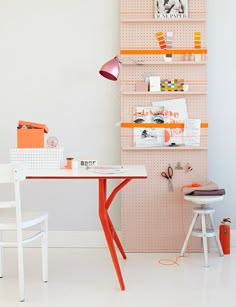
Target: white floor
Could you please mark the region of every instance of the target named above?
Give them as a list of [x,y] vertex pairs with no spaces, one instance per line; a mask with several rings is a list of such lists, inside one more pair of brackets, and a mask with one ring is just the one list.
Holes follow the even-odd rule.
[[44,284],[41,280],[40,248],[25,248],[25,269],[26,299],[24,303],[18,302],[18,288],[17,273],[16,250],[12,248],[7,248],[4,253],[5,259],[4,278],[0,279],[0,307],[7,307],[27,306],[34,307],[120,307],[200,307],[236,306],[236,249],[231,250],[231,254],[220,258],[216,252],[210,252],[210,268],[203,267],[204,260],[202,254],[191,254],[186,258],[182,258],[178,260],[179,265],[167,266],[158,263],[161,258],[176,259],[177,254],[139,253],[128,253],[125,261],[119,258],[124,280],[126,287],[126,291],[120,291],[109,253],[107,249],[49,248],[49,282]]

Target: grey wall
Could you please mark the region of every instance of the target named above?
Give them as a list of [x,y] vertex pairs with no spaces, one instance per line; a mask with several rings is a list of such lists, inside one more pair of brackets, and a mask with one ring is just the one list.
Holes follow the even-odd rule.
[[[79,158],[97,159],[100,164],[119,163],[120,159],[120,144],[119,129],[113,125],[120,120],[119,89],[119,83],[111,82],[101,77],[98,72],[102,64],[119,52],[119,1],[101,0],[80,1],[76,0],[0,0],[0,101],[1,105],[0,118],[0,162],[9,162],[9,148],[16,147],[16,128],[18,120],[23,120],[44,123],[49,127],[49,135],[55,135],[59,140],[59,144],[65,148],[65,157],[71,156]],[[56,181],[27,181],[24,185],[24,198],[25,208],[49,209],[50,219],[50,229],[57,230],[100,230],[100,225],[97,214],[97,183],[93,181],[82,182]],[[119,205],[111,207],[111,214],[116,226],[120,225]]]
[[208,60],[209,102],[208,112],[209,126],[209,178],[217,182],[219,186],[225,188],[227,193],[224,202],[216,204],[216,221],[219,222],[224,217],[231,217],[232,221],[232,228],[236,229],[236,223],[235,214],[236,210],[235,203],[235,192],[236,173],[235,175],[236,165],[235,121],[236,103],[235,93],[236,77],[235,71],[236,67],[234,30],[236,25],[234,14],[236,7],[235,1],[231,0],[227,1],[227,5],[222,5],[221,0],[208,0],[208,49],[209,53]]

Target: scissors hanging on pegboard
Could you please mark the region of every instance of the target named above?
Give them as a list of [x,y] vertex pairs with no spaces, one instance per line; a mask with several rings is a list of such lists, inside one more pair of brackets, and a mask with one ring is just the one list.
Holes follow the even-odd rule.
[[168,188],[169,192],[173,192],[174,189],[173,188],[172,180],[173,174],[173,170],[171,166],[168,166],[167,171],[168,172],[161,172],[161,176],[166,179],[168,180]]

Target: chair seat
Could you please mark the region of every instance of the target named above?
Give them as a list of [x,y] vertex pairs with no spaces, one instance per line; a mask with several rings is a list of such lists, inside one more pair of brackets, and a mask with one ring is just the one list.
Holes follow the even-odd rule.
[[[46,212],[22,212],[22,227],[23,229],[26,228],[36,225],[48,219],[48,213]],[[0,230],[16,230],[17,228],[16,221],[16,217],[13,215],[9,216],[0,216]]]
[[210,196],[196,196],[188,195],[184,195],[184,199],[191,202],[198,204],[206,204],[204,205],[211,203],[219,201],[222,201],[224,197],[224,195]]

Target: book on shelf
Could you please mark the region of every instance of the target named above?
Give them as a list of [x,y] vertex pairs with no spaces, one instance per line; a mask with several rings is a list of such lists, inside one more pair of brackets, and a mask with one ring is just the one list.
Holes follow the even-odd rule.
[[[139,147],[149,147],[164,146],[164,135],[165,129],[163,128],[158,128],[137,127],[133,128],[133,134],[134,146]],[[135,107],[133,111],[133,122],[136,123],[159,123],[159,124],[164,122],[164,110],[163,108],[158,106],[156,107],[151,106],[149,107]]]
[[[178,99],[165,100],[161,101],[153,102],[152,105],[153,107],[160,108],[164,110],[164,122],[167,123],[184,123],[185,120],[188,119],[188,114],[187,110],[186,99],[184,98],[180,98]],[[177,145],[185,144],[184,143],[184,129],[182,128],[165,128],[164,136],[165,134],[164,142],[164,146],[167,146],[172,144],[173,143]]]
[[177,19],[188,18],[188,0],[154,0],[154,4],[155,18],[168,18]]

